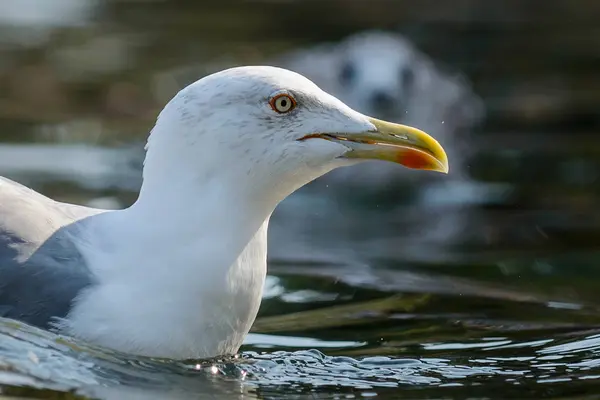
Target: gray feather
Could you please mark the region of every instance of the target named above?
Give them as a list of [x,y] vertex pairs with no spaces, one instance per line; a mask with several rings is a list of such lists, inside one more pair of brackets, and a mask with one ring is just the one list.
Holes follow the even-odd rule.
[[83,258],[73,241],[73,233],[81,227],[81,219],[99,212],[94,209],[56,202],[24,186],[5,178],[0,177],[0,316],[20,320],[33,325],[46,328],[53,317],[63,317],[68,314],[72,301],[82,289],[93,283],[93,276],[86,266]]

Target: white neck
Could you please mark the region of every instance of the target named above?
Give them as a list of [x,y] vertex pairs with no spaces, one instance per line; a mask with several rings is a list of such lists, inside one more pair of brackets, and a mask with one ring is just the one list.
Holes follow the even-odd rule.
[[200,165],[196,169],[177,168],[178,164],[199,165],[185,160],[187,153],[183,152],[180,161],[160,162],[149,148],[144,171],[144,182],[137,202],[125,210],[104,213],[90,218],[87,228],[87,245],[81,245],[81,250],[100,283],[82,293],[62,327],[64,332],[94,343],[131,353],[170,358],[202,358],[236,352],[253,323],[259,308],[266,271],[266,248],[268,220],[277,203],[311,178],[295,176],[296,180],[284,179],[281,184],[262,184],[247,177],[249,172],[233,162],[226,168],[214,169]]

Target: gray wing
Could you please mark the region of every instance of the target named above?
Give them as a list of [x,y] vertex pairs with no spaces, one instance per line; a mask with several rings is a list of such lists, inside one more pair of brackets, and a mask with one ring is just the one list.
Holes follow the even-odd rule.
[[100,211],[84,207],[56,202],[24,186],[0,176],[0,317],[13,318],[45,329],[53,317],[64,317],[69,311],[73,298],[84,288],[93,282],[93,277],[87,268],[81,255],[67,233],[77,225],[76,221]]

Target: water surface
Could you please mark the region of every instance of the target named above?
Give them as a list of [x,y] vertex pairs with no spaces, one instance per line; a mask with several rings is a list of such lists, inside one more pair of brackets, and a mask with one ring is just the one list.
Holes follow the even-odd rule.
[[[353,278],[326,277],[319,268],[336,270],[339,276],[352,277],[352,266],[312,266],[291,268],[287,265],[272,265],[260,316],[239,355],[227,359],[178,362],[129,356],[94,347],[8,320],[0,321],[0,378],[5,395],[36,396],[52,392],[72,392],[83,398],[122,398],[126,395],[144,398],[251,398],[357,398],[365,397],[402,398],[458,397],[463,398],[571,398],[597,390],[600,376],[600,320],[596,309],[580,296],[564,296],[564,301],[557,301],[550,284],[534,284],[514,289],[501,288],[488,282],[411,272],[395,266],[385,280],[393,286],[395,277],[400,288],[403,279],[422,284],[403,291],[388,286],[378,290],[362,271]],[[379,266],[372,275],[385,274],[387,266]]]

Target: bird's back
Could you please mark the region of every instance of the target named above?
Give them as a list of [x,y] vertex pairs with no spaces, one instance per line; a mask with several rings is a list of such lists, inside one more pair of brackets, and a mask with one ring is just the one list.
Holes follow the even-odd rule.
[[71,234],[77,225],[76,221],[87,216],[95,214],[99,210],[56,202],[24,186],[0,176],[0,317],[16,319],[45,328],[52,317],[64,317],[69,311],[72,299],[84,288],[92,282],[92,277],[86,267],[81,255],[72,241]]

